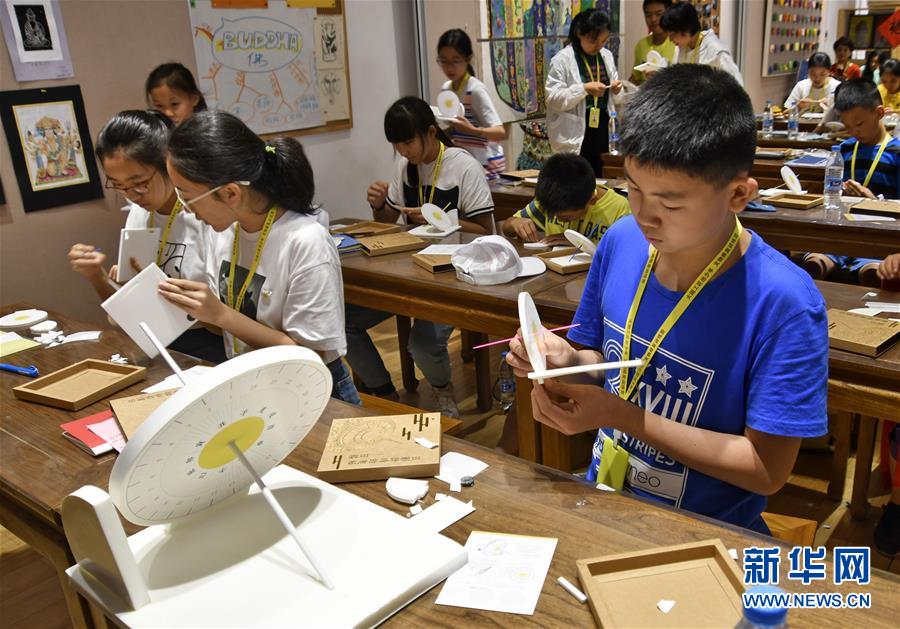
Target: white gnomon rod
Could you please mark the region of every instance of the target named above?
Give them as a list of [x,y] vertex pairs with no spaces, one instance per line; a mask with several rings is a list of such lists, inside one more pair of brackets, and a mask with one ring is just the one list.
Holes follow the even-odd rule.
[[626,361],[610,362],[586,365],[582,365],[532,372],[528,374],[528,379],[542,381],[548,378],[552,378],[581,373],[614,370],[618,369],[639,367],[643,364],[641,359],[634,359]]
[[174,373],[181,381],[184,386],[187,382],[182,371],[168,352],[146,323],[142,321],[139,322],[139,326],[159,352]]
[[319,579],[328,589],[334,589],[334,585],[314,556],[306,546],[299,534],[280,504],[242,452],[232,440],[228,445],[253,478],[265,499],[278,518],[282,525],[291,536],[318,575]]

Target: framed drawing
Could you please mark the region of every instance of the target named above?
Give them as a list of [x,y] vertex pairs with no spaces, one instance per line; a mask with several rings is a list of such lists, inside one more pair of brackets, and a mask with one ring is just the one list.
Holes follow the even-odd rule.
[[872,41],[875,17],[874,15],[854,15],[849,18],[848,31],[848,35],[857,49],[865,49],[869,48]]
[[102,198],[103,194],[79,85],[0,92],[0,113],[24,207],[27,212]]

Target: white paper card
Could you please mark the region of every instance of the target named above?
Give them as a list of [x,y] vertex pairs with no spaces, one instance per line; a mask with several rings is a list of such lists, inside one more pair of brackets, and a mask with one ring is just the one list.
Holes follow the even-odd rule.
[[673,600],[661,599],[657,604],[658,609],[664,613],[668,614],[677,602]]
[[126,228],[121,230],[120,234],[116,281],[121,284],[131,280],[136,274],[130,262],[133,257],[142,269],[156,261],[160,237],[160,228]]
[[[183,386],[181,379],[177,375],[172,374],[160,382],[142,390],[143,393],[153,393],[161,391],[179,388]],[[191,381],[202,375],[213,368],[212,367],[200,365],[197,365],[181,372],[181,374],[187,382]]]
[[121,452],[124,448],[126,443],[126,439],[119,426],[117,421],[112,417],[104,421],[96,424],[87,425],[87,428],[96,435],[111,445],[117,452]]
[[527,615],[533,614],[557,544],[557,539],[472,531],[465,546],[468,552],[468,563],[448,578],[437,599],[436,604]]
[[430,245],[424,249],[421,250],[417,253],[425,255],[451,255],[465,245],[459,244],[433,244],[435,245]]
[[83,332],[78,332],[65,336],[61,342],[61,344],[83,341],[89,341],[98,340],[101,335],[101,331],[81,331]]
[[434,533],[438,533],[462,518],[475,511],[472,501],[465,503],[451,496],[445,496],[442,500],[434,503],[423,511],[410,522],[422,530]]
[[865,307],[873,309],[877,309],[883,312],[894,313],[900,313],[900,303],[872,301],[865,302]]
[[440,471],[436,478],[452,485],[454,481],[458,482],[464,476],[474,477],[489,466],[485,463],[472,457],[455,452],[450,452],[443,455],[440,460]]

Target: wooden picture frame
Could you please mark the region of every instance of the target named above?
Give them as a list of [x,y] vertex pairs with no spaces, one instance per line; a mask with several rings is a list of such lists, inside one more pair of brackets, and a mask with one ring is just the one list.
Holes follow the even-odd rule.
[[875,19],[874,15],[869,14],[867,15],[853,15],[849,17],[847,35],[853,43],[856,49],[866,49],[870,47],[873,39]]
[[79,85],[64,86],[0,92],[0,113],[25,211],[29,212],[103,198],[103,193]]

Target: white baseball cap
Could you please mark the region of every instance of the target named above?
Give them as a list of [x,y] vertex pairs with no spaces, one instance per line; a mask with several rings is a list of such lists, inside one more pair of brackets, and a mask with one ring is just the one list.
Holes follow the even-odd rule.
[[478,285],[494,285],[506,283],[521,277],[538,275],[546,271],[546,265],[542,259],[534,257],[521,258],[512,244],[503,237],[496,235],[481,236],[452,253],[451,260],[458,279],[467,283]]

